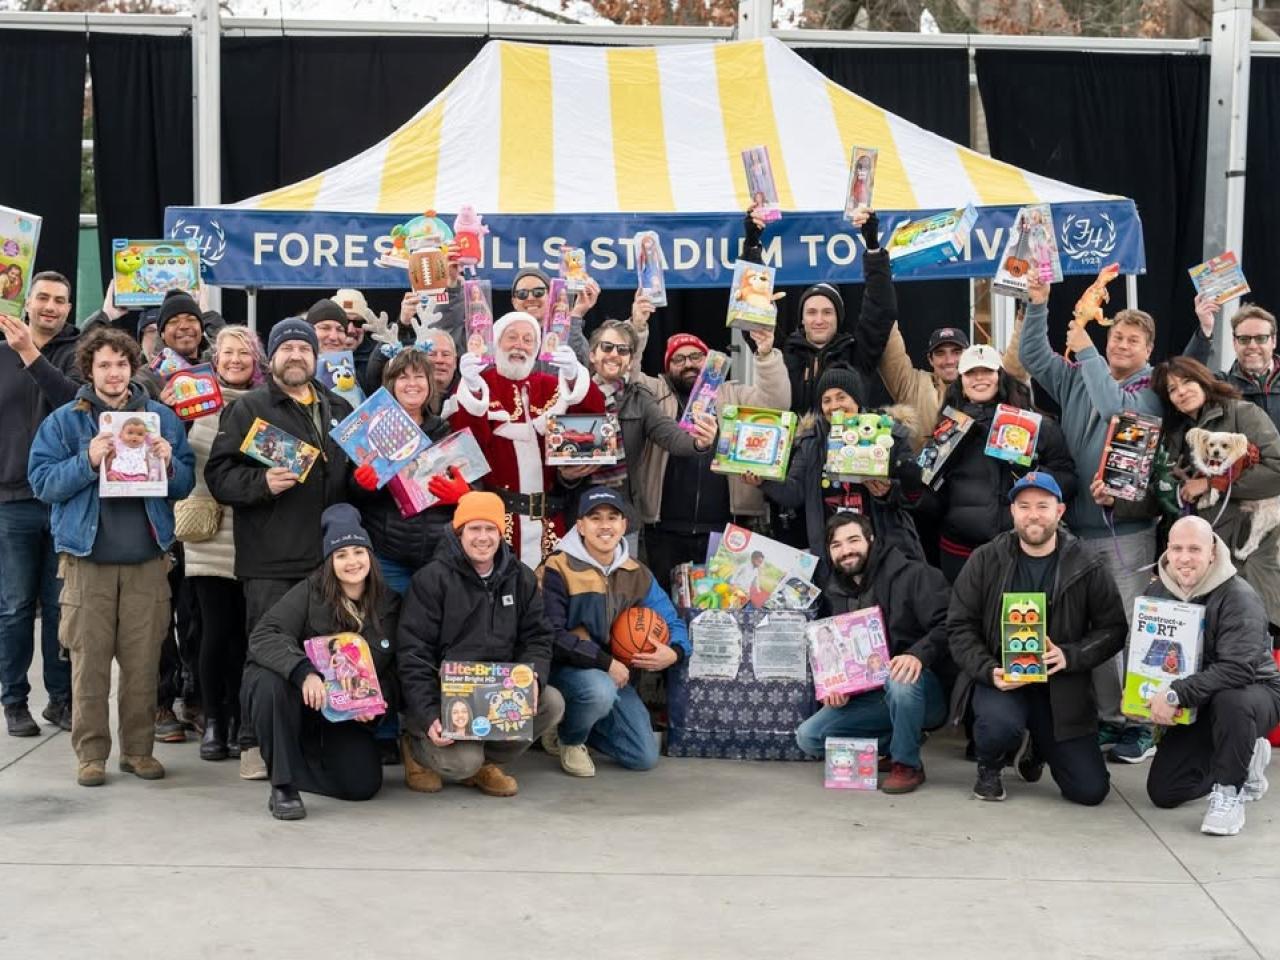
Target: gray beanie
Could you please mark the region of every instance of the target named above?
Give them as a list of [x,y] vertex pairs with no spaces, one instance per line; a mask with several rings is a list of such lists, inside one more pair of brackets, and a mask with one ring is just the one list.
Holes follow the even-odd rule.
[[299,317],[290,317],[274,325],[269,333],[267,355],[270,360],[279,347],[287,341],[296,340],[304,341],[311,346],[313,353],[319,355],[319,342],[313,326]]

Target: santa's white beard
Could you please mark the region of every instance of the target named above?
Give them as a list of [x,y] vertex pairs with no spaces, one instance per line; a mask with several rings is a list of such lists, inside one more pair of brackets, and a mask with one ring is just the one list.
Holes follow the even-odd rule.
[[536,360],[536,356],[531,356],[523,362],[519,363],[512,360],[509,354],[499,352],[496,358],[495,367],[498,373],[504,378],[516,381],[527,379],[532,373]]

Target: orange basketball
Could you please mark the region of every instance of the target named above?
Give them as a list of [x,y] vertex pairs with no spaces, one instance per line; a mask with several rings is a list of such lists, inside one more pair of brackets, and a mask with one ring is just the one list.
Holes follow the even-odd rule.
[[668,625],[654,610],[644,607],[633,607],[622,612],[615,620],[610,630],[611,651],[614,657],[624,664],[629,665],[637,654],[653,651],[656,644],[668,644],[670,639]]

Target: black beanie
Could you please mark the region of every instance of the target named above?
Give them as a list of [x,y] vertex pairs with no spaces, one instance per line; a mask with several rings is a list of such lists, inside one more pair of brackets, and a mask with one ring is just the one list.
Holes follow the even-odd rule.
[[338,549],[349,546],[371,547],[370,539],[361,524],[360,514],[351,504],[339,503],[326,508],[321,517],[321,523],[324,555],[326,559]]
[[347,315],[341,306],[331,299],[320,299],[308,311],[305,317],[306,322],[314,327],[320,322],[335,321],[345,326],[348,321]]
[[860,411],[866,410],[866,385],[863,376],[856,370],[844,365],[834,365],[826,369],[819,378],[815,394],[815,406],[820,408],[822,395],[829,389],[837,388],[842,390],[857,402]]
[[514,299],[514,293],[520,280],[526,277],[535,277],[540,280],[544,287],[549,287],[550,280],[547,274],[540,269],[531,267],[521,269],[515,276],[512,283],[511,290]]
[[162,336],[166,325],[171,320],[180,315],[191,315],[200,323],[203,330],[203,315],[196,301],[185,291],[175,289],[167,292],[160,307],[157,322],[159,332]]
[[807,288],[800,296],[797,311],[797,320],[802,322],[804,307],[807,300],[812,296],[819,295],[826,297],[833,303],[837,317],[837,328],[843,328],[845,317],[845,306],[841,294],[832,284],[822,282]]

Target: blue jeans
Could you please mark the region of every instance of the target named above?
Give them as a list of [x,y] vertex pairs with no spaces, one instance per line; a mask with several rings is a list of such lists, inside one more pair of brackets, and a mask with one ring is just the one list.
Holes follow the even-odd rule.
[[41,647],[44,685],[50,701],[69,701],[71,696],[70,663],[60,659],[58,636],[60,619],[60,584],[50,525],[49,508],[36,499],[0,503],[0,702],[6,705],[26,703],[31,688],[27,676],[34,654],[34,624],[38,600],[41,612]]
[[402,597],[406,594],[412,577],[416,570],[401,562],[379,555],[375,555],[383,577],[389,589]]
[[629,685],[619,689],[604,670],[557,666],[552,669],[550,682],[561,694],[565,702],[564,714],[559,726],[559,740],[562,745],[572,746],[586,744],[610,756],[623,768],[646,771],[656,765],[659,756],[648,712],[635,689]]
[[915,767],[921,766],[920,751],[923,729],[940,726],[946,721],[947,707],[940,682],[932,671],[924,669],[916,683],[906,684],[888,680],[885,688],[854,695],[842,708],[824,707],[797,728],[796,739],[801,749],[812,756],[822,758],[827,737],[878,738],[880,754],[887,753],[893,761]]

